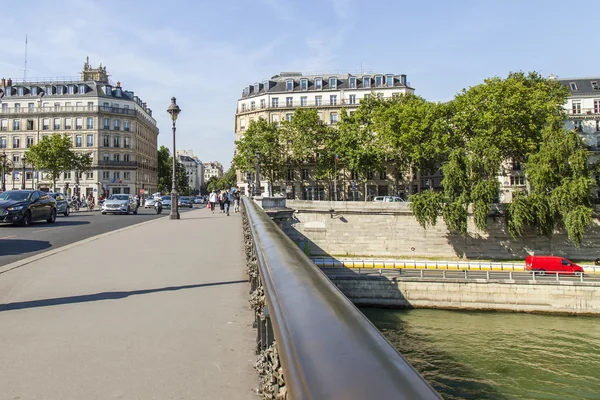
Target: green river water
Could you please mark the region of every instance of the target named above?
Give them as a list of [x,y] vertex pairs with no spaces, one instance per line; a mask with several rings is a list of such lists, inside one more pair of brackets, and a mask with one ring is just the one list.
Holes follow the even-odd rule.
[[580,399],[600,399],[600,319],[589,317],[571,317],[507,313],[466,312],[435,310],[402,310],[366,308],[361,310],[411,364],[446,399],[548,399],[557,400]]

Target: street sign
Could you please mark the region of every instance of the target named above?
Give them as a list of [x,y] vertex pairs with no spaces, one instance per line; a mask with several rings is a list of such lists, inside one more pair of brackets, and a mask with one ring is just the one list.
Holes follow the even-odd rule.
[[140,189],[140,193],[143,194],[145,193],[144,189]]
[[97,189],[95,188],[94,187],[93,192],[97,192]]

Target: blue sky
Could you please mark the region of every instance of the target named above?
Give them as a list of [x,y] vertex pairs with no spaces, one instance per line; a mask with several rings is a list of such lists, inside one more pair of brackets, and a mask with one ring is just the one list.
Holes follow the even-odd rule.
[[270,77],[282,71],[324,72],[333,71],[357,72],[361,70],[400,74],[405,73],[418,94],[434,101],[447,101],[461,89],[480,83],[486,76],[505,76],[511,71],[537,71],[546,76],[552,73],[561,77],[599,76],[600,53],[594,50],[596,8],[591,1],[580,3],[575,11],[565,1],[541,0],[418,1],[390,0],[233,0],[225,1],[185,0],[172,1],[156,0],[68,0],[44,1],[32,0],[3,2],[3,33],[0,37],[0,77],[23,77],[25,34],[29,38],[28,77],[78,76],[87,55],[94,66],[104,63],[113,81],[120,81],[125,89],[132,90],[152,108],[160,129],[159,144],[171,146],[170,122],[166,110],[173,95],[183,110],[178,121],[178,148],[192,149],[203,161],[219,160],[228,166],[234,151],[234,115],[236,104],[244,86]]

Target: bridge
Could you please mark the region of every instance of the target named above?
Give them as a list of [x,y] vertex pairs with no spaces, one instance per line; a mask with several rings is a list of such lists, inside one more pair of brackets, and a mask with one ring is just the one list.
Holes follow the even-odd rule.
[[256,203],[243,198],[244,209],[241,214],[215,215],[203,209],[183,213],[179,222],[162,218],[109,232],[0,266],[0,385],[4,398],[85,399],[121,398],[126,399],[254,399],[258,398],[301,399],[437,399],[441,398],[378,331]]

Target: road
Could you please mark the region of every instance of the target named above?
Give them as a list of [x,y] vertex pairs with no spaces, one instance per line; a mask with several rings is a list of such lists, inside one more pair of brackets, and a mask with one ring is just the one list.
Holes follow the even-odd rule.
[[[102,215],[99,211],[89,212],[74,212],[68,217],[58,216],[55,224],[49,224],[44,221],[34,223],[29,227],[23,227],[11,225],[0,225],[0,266],[4,265],[53,249],[60,247],[94,236],[153,219],[167,216],[170,210],[164,209],[162,215],[157,215],[153,209],[146,209],[140,208],[137,215],[116,215],[112,214]],[[181,214],[191,209],[180,209]],[[149,230],[148,234],[153,234]]]
[[[403,278],[445,279],[465,279],[465,271],[467,280],[483,280],[488,279],[488,272],[490,280],[507,280],[511,279],[517,281],[532,281],[532,272],[515,272],[501,271],[467,271],[445,270],[417,269],[380,269],[366,268],[367,269],[326,267],[321,269],[326,275],[331,277],[354,276],[376,276],[380,275],[388,277]],[[556,274],[548,273],[544,275],[536,275],[534,280],[548,282],[556,281]],[[586,274],[583,278],[583,282],[600,283],[600,275]],[[559,281],[565,281],[580,282],[582,277],[571,275],[559,275]]]

